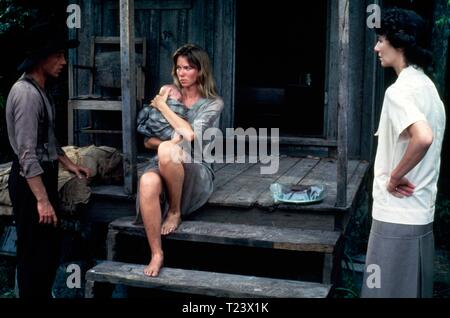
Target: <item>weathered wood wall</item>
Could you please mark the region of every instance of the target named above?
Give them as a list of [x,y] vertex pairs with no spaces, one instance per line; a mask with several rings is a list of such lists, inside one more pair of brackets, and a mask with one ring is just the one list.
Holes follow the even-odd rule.
[[[135,36],[147,38],[147,78],[145,94],[147,98],[151,98],[162,84],[172,82],[171,73],[171,56],[177,47],[188,42],[196,43],[205,48],[210,54],[219,91],[225,102],[225,108],[221,117],[221,129],[234,126],[234,89],[236,14],[236,1],[247,1],[243,0],[135,0]],[[374,85],[375,77],[373,64],[366,64],[373,60],[373,32],[367,29],[365,22],[367,17],[366,6],[370,1],[350,0],[350,54],[349,58],[350,76],[350,92],[348,110],[348,135],[351,142],[348,154],[350,158],[370,159],[372,155],[372,143],[373,137],[375,92]],[[87,64],[89,59],[90,42],[91,36],[119,36],[119,21],[118,0],[71,0],[80,5],[82,14],[82,28],[72,32],[82,42],[76,54],[71,54],[71,63]],[[329,0],[329,20],[327,24],[329,29],[328,66],[328,97],[326,113],[324,120],[327,132],[325,137],[331,140],[337,138],[337,85],[339,81],[337,67],[338,34],[333,21],[337,21],[337,8],[335,0]],[[77,75],[75,89],[80,94],[87,93],[87,72],[79,71]]]
[[[352,158],[370,159],[372,155],[374,110],[375,97],[377,93],[374,87],[376,80],[376,68],[373,64],[374,57],[373,48],[375,41],[374,32],[366,26],[367,15],[366,11],[367,5],[372,4],[372,0],[365,1],[355,0],[350,0],[349,13],[349,42],[348,59],[349,77],[348,81],[349,91],[347,112],[348,136],[349,143],[348,156]],[[337,111],[338,97],[338,89],[340,80],[339,69],[339,56],[338,7],[338,1],[330,0],[328,18],[328,37],[329,45],[327,55],[328,60],[327,71],[327,92],[325,125],[328,139],[336,139],[338,135],[337,127],[338,115]]]
[[[172,64],[171,56],[177,48],[186,43],[195,43],[205,48],[208,52],[212,60],[215,76],[220,94],[224,99],[226,105],[221,120],[221,128],[232,127],[233,113],[232,109],[234,68],[233,62],[234,46],[234,0],[169,0],[165,1],[151,0],[135,0],[135,37],[145,37],[147,41],[147,76],[145,94],[146,98],[151,98],[156,94],[160,86],[173,81],[171,76]],[[81,43],[76,55],[71,56],[71,62],[85,65],[89,63],[90,42],[91,36],[119,36],[119,10],[118,1],[110,0],[79,0],[71,2],[80,4],[82,15],[82,27],[75,32]],[[87,92],[87,72],[79,72],[76,91],[79,95]]]

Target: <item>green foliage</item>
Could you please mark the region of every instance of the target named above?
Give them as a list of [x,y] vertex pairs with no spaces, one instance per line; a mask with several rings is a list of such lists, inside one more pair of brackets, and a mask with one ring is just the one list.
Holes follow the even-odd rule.
[[450,36],[450,0],[448,0],[447,3],[447,5],[443,11],[441,16],[440,17],[436,19],[436,26],[437,26],[446,30],[445,31],[446,36]]
[[0,298],[13,298],[15,294],[14,291],[14,286],[15,264],[15,259],[8,256],[0,256]]
[[436,245],[448,250],[450,250],[450,199],[443,196],[439,196],[436,203],[434,230]]
[[6,100],[0,93],[0,110],[4,110],[6,106]]
[[25,27],[25,23],[27,19],[36,15],[36,11],[16,4],[14,0],[0,0],[0,34],[6,33],[15,27],[23,29]]
[[352,257],[348,253],[348,245],[346,245],[344,250],[344,254],[343,263],[346,265],[341,269],[340,276],[340,282],[334,291],[335,298],[359,298],[360,288],[360,283],[357,278],[357,276],[362,274],[356,272],[355,267],[355,262]]

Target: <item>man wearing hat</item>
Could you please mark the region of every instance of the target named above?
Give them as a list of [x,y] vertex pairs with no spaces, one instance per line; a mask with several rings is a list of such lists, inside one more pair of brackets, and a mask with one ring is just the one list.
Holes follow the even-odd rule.
[[27,57],[18,68],[23,74],[11,89],[7,99],[6,116],[9,140],[15,155],[9,179],[9,191],[12,202],[17,232],[17,280],[20,298],[52,298],[51,292],[59,261],[60,237],[58,226],[58,194],[57,187],[59,162],[80,178],[89,177],[90,173],[89,169],[74,164],[65,154],[58,144],[55,134],[55,104],[45,88],[47,79],[58,77],[66,63],[64,54],[66,49],[77,47],[79,43],[75,40],[67,41],[62,34],[57,34],[58,26],[51,23],[43,23],[32,28],[29,33]]

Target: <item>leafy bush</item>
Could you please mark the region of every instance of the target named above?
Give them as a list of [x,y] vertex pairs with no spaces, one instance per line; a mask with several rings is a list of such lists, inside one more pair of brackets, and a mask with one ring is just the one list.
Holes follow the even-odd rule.
[[23,6],[16,4],[17,1],[9,0],[2,0],[0,3],[0,34],[7,33],[12,29],[16,27],[23,28],[25,24],[27,19],[28,19],[36,14],[36,10],[31,10]]

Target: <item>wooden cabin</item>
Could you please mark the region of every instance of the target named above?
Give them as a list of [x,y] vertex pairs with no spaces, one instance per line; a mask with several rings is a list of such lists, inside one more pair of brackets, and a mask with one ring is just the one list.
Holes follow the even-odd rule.
[[[85,95],[84,102],[69,108],[69,128],[75,144],[84,145],[94,142],[98,145],[106,144],[122,148],[124,155],[125,184],[123,188],[100,187],[94,190],[93,214],[102,212],[110,218],[107,248],[109,261],[87,272],[87,296],[92,297],[103,282],[140,287],[162,288],[171,291],[219,296],[306,297],[327,297],[334,282],[341,255],[340,245],[348,220],[364,196],[370,161],[374,153],[374,134],[380,110],[380,99],[383,80],[373,49],[375,34],[366,24],[369,14],[365,8],[375,1],[347,0],[288,1],[202,0],[74,0],[81,8],[81,28],[69,32],[81,42],[78,49],[70,55],[71,97]],[[220,125],[223,131],[227,128],[280,128],[280,168],[277,174],[266,176],[259,175],[260,163],[226,164],[215,165],[216,175],[215,191],[207,205],[182,224],[167,240],[189,244],[253,248],[271,258],[279,251],[294,253],[286,257],[300,263],[312,254],[318,261],[319,279],[310,281],[281,277],[270,277],[271,273],[265,272],[258,276],[258,271],[224,273],[225,269],[207,267],[194,270],[187,262],[182,269],[165,268],[158,280],[143,278],[141,265],[122,261],[132,259],[130,248],[120,247],[125,241],[119,237],[145,237],[142,226],[133,225],[135,185],[142,165],[137,158],[145,155],[141,137],[136,135],[135,118],[141,106],[155,95],[162,84],[171,83],[171,54],[180,46],[189,42],[205,47],[211,57],[219,92],[225,103]],[[305,206],[273,203],[268,187],[274,182],[301,184],[322,183],[328,186],[328,196],[321,204]],[[110,48],[98,49],[93,47],[97,42],[106,45],[120,42],[121,88],[95,87],[95,80],[85,67],[99,61],[96,52],[109,52]],[[99,97],[87,108],[86,95],[114,93],[121,97],[110,103]],[[232,258],[233,248],[225,252]]]

